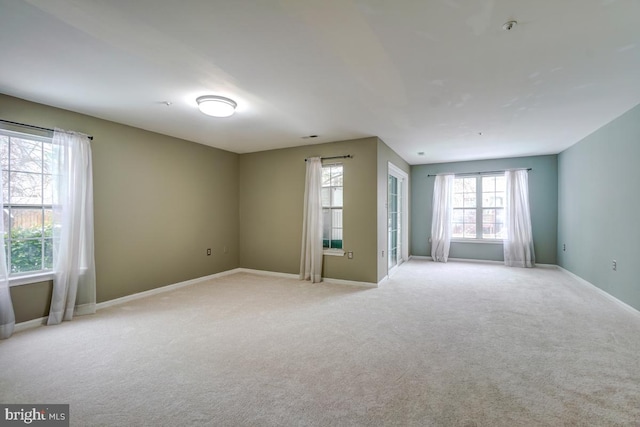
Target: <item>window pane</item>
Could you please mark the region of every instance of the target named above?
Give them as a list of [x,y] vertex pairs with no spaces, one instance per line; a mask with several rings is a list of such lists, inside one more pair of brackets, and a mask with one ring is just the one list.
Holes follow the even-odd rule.
[[505,223],[505,213],[504,209],[496,209],[496,223],[503,224]]
[[42,237],[43,227],[43,214],[42,209],[28,209],[12,208],[10,212],[11,216],[11,238],[14,239],[37,238]]
[[494,224],[483,224],[483,233],[482,238],[488,239],[487,238],[491,239],[495,238],[495,228]]
[[42,174],[15,172],[10,172],[10,202],[13,204],[19,204],[42,205]]
[[501,239],[506,239],[507,235],[506,231],[506,227],[502,224],[496,224],[496,229],[495,227],[496,233],[496,238]]
[[328,248],[331,234],[331,209],[323,208],[323,247]]
[[332,166],[331,169],[331,185],[334,186],[343,186],[343,167],[341,166]]
[[483,193],[483,206],[486,207],[494,207],[495,205],[495,193]]
[[52,175],[48,174],[42,175],[43,181],[43,204],[48,205],[53,204],[53,180]]
[[500,176],[496,177],[496,191],[501,192],[502,192],[506,191],[506,180],[504,176]]
[[342,207],[343,205],[343,188],[341,187],[334,187],[332,192],[333,197],[332,204],[333,207]]
[[483,223],[495,223],[496,213],[495,209],[483,209]]
[[323,167],[322,170],[322,186],[330,186],[331,180],[331,173],[330,168],[326,167]]
[[495,184],[496,180],[493,176],[491,177],[482,177],[482,188],[483,192],[495,192]]
[[33,271],[37,271],[42,269],[42,241],[39,239],[28,239],[26,240],[14,240],[10,242],[11,250],[11,272],[15,273]]
[[43,160],[42,169],[42,173],[49,174],[53,172],[50,169],[51,162],[53,155],[53,144],[49,142],[43,142],[42,146],[43,152],[42,158]]
[[453,199],[453,206],[456,207],[463,207],[463,194],[454,194]]
[[461,223],[454,223],[453,226],[453,237],[456,238],[463,238],[463,224]]
[[44,242],[44,251],[45,249],[44,258],[44,268],[47,269],[52,269],[53,267],[53,243],[52,239],[45,239]]
[[0,236],[1,238],[5,238],[5,240],[9,232],[10,228],[10,220],[9,209],[7,208],[3,208],[2,212],[4,231],[4,236]]
[[[339,229],[335,228],[333,229],[332,230],[332,241],[338,240],[342,240],[342,229]],[[336,246],[331,246],[334,247]]]
[[461,209],[454,209],[453,212],[453,221],[454,223],[463,222],[463,210]]
[[5,135],[0,135],[0,165],[2,170],[8,170],[9,162],[9,137]]
[[332,212],[332,224],[331,224],[333,228],[342,228],[343,226],[343,213],[342,209],[333,209]]
[[504,207],[505,197],[505,193],[503,192],[497,192],[495,195],[495,206],[498,207]]
[[464,196],[464,206],[467,207],[476,207],[476,194],[474,193],[465,193]]
[[476,210],[474,209],[464,209],[464,222],[467,223],[471,223],[475,224],[476,220]]
[[454,178],[454,192],[457,193],[462,193],[463,191],[463,184],[464,180],[460,178],[456,178],[455,180]]
[[2,200],[4,204],[8,203],[9,199],[9,195],[8,191],[9,187],[9,172],[7,171],[2,171]]
[[476,192],[476,178],[464,178],[464,191],[465,193],[469,192],[474,193]]
[[464,227],[464,238],[476,238],[476,224],[474,223],[472,224],[465,224]]
[[53,211],[50,209],[45,209],[44,212],[44,237],[53,237]]
[[11,138],[10,151],[11,170],[14,171],[42,173],[42,142],[38,141],[34,141],[13,137],[15,138]]
[[331,188],[329,187],[323,187],[321,190],[322,207],[330,207],[331,205]]

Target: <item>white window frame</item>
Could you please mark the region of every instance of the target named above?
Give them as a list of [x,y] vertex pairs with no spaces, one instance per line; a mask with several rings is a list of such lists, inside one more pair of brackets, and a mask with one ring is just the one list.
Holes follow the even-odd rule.
[[[342,168],[343,177],[343,181],[342,186],[336,186],[332,185],[326,186],[323,185],[323,188],[341,188],[343,196],[341,206],[333,206],[332,204],[326,205],[323,203],[322,207],[323,211],[328,208],[332,210],[337,209],[342,209],[342,220],[343,222],[341,227],[339,227],[342,231],[342,248],[323,248],[323,255],[330,256],[344,256],[345,253],[344,248],[344,167],[343,163],[337,162],[332,163],[322,164],[323,171],[327,168],[337,167],[338,166]],[[333,227],[332,223],[330,227],[332,229],[338,227]],[[323,233],[323,241],[324,239],[324,231]],[[332,217],[334,215],[329,215]]]
[[[454,181],[458,179],[476,179],[476,202],[475,211],[476,236],[475,238],[453,237],[451,241],[459,243],[473,243],[494,244],[498,244],[502,245],[504,242],[504,238],[483,238],[483,209],[504,209],[504,207],[483,206],[483,196],[482,179],[486,177],[504,177],[504,174],[498,173],[483,173],[481,174],[471,175],[461,174],[455,176]],[[464,209],[454,207],[454,211],[457,209]]]
[[[46,268],[39,270],[11,273],[11,251],[7,248],[7,259],[9,274],[9,286],[16,286],[50,280],[55,276],[52,268]],[[53,142],[51,138],[20,132],[0,128],[0,135],[12,138],[16,138],[39,142],[44,144]],[[21,204],[17,204],[9,203],[9,200],[4,201],[2,209],[23,208],[43,210],[43,216],[45,209],[52,209],[52,205],[43,203],[39,205]],[[42,263],[45,255],[44,250],[44,242],[45,238],[44,235],[39,239],[42,245],[41,261]],[[10,157],[9,162],[8,169],[2,168],[1,173],[7,172],[8,177],[12,171]],[[12,224],[10,224],[9,229],[4,231],[10,236]],[[10,189],[9,187],[6,194],[10,194]],[[9,181],[3,185],[10,185]],[[42,172],[40,174],[42,178]]]

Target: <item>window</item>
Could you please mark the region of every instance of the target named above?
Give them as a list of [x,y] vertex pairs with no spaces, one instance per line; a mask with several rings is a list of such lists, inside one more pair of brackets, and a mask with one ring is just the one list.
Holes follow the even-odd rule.
[[336,249],[341,251],[343,247],[343,164],[332,164],[330,165],[324,165],[322,169],[322,197],[323,219],[323,248],[326,250]]
[[8,131],[0,130],[0,159],[2,175],[2,191],[4,231],[4,240],[10,276],[53,269],[53,249],[52,200],[53,190],[49,164],[52,153],[52,147],[49,139]]
[[455,177],[454,184],[453,239],[501,240],[506,237],[504,210],[505,194],[505,177],[501,175],[483,175],[475,177]]

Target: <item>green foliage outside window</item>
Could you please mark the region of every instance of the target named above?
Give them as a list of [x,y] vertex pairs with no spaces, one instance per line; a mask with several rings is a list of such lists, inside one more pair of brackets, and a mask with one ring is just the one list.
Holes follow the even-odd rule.
[[[53,229],[52,225],[45,225],[44,231],[42,227],[20,228],[15,228],[11,230],[11,242],[5,245],[10,246],[11,254],[11,262],[10,273],[17,273],[50,269],[53,267],[53,245],[52,241]],[[43,245],[44,240],[44,258],[42,255]]]

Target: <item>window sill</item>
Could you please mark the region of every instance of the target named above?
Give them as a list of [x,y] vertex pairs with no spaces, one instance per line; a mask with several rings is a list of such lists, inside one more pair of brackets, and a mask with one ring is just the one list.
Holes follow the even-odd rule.
[[323,255],[326,256],[343,256],[345,255],[345,251],[336,249],[324,249],[323,251]]
[[452,238],[451,243],[464,243],[481,244],[485,244],[502,245],[504,241],[505,240],[499,239],[466,239],[453,239]]
[[36,283],[52,280],[54,277],[54,273],[51,271],[42,272],[19,276],[9,277],[9,287],[18,286]]

